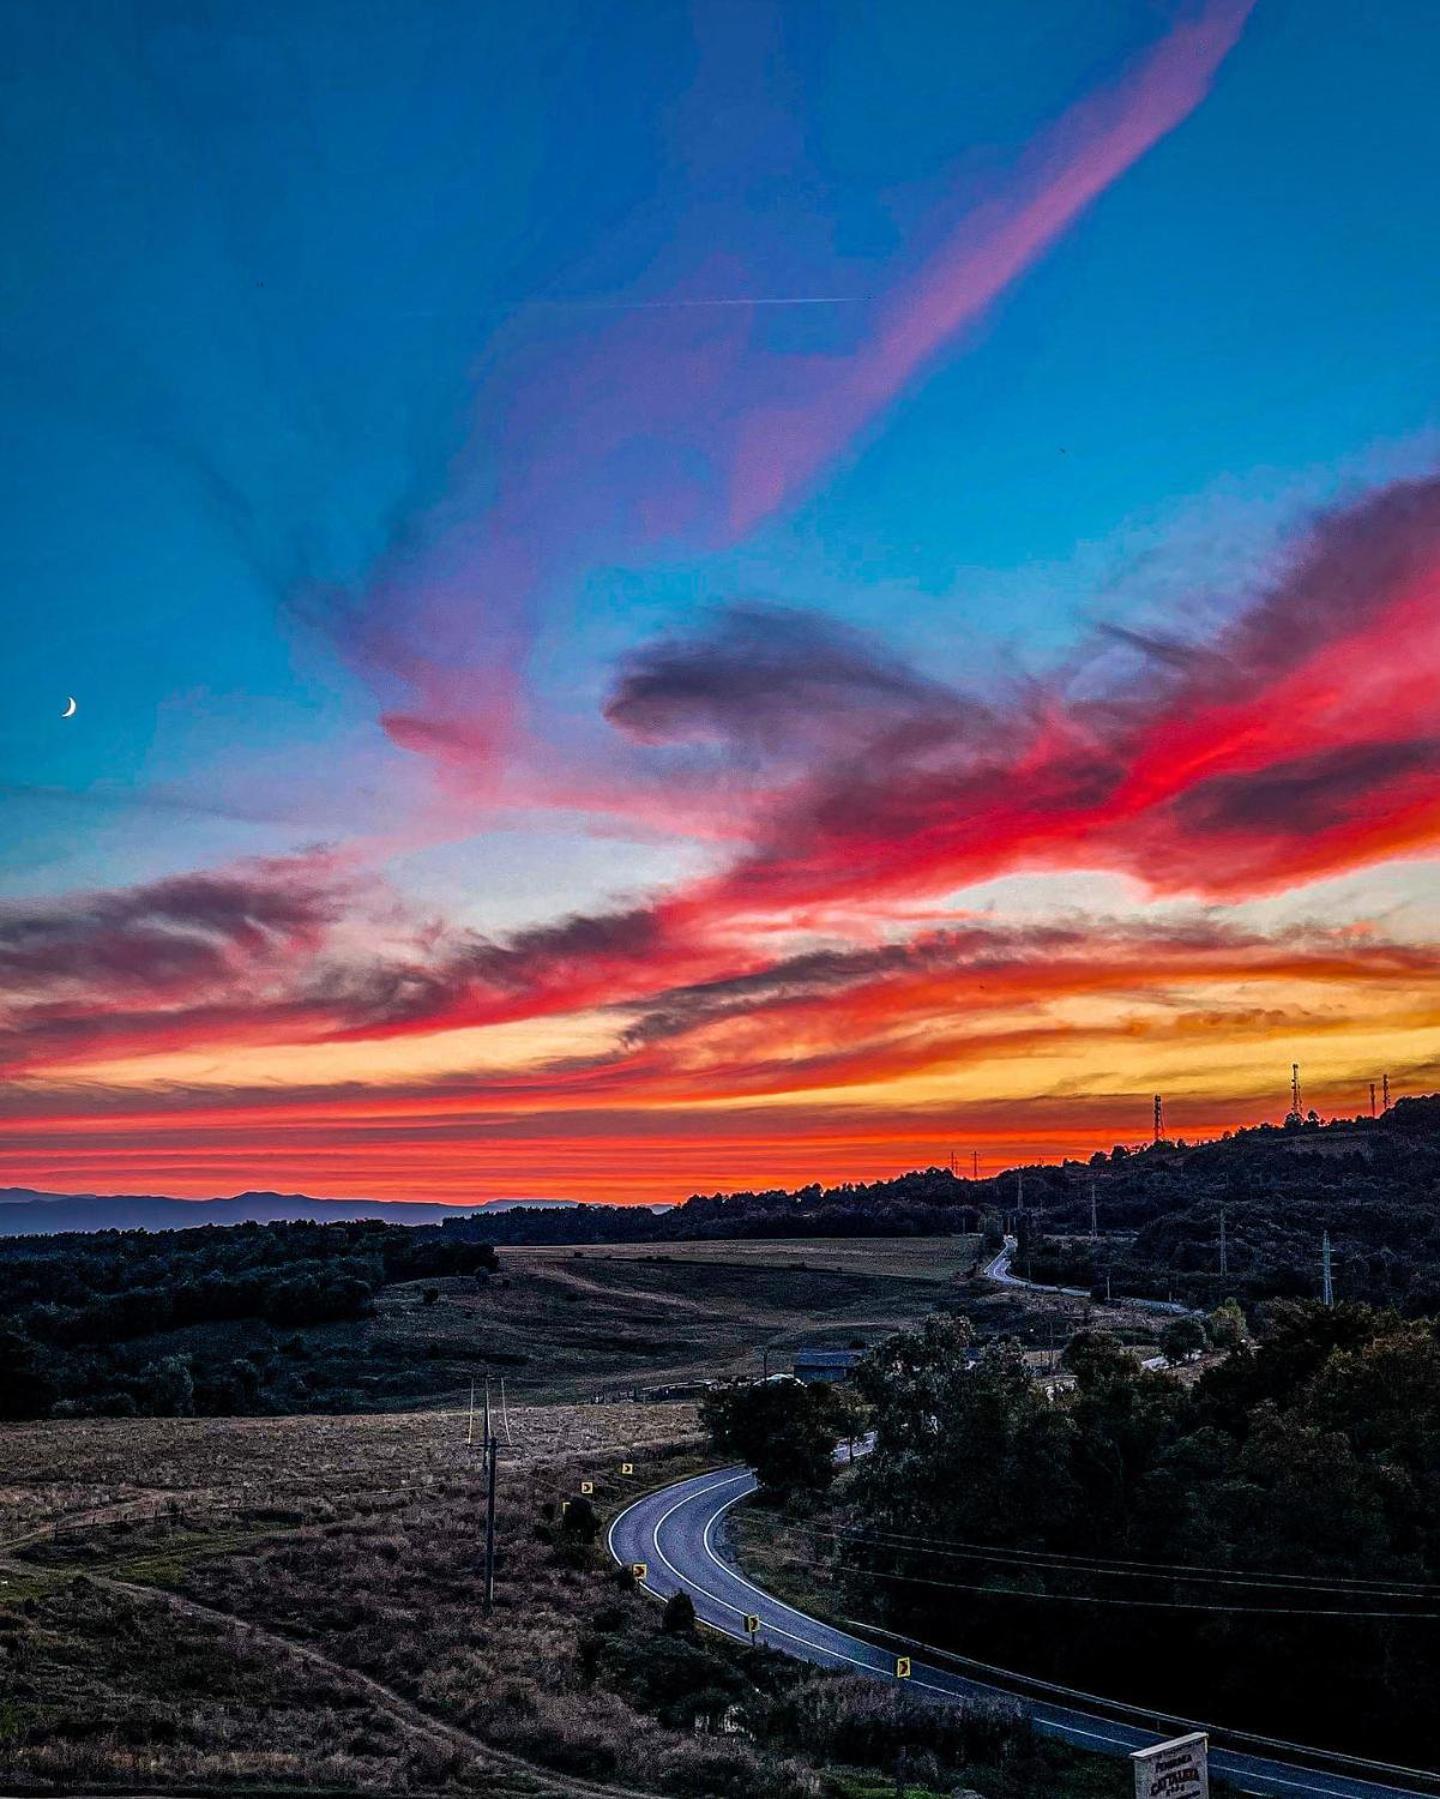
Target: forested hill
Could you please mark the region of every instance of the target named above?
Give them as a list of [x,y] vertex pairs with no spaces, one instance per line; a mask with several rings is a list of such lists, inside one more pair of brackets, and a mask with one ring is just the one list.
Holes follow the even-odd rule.
[[976,1231],[983,1208],[997,1205],[995,1183],[963,1181],[946,1169],[931,1168],[872,1183],[823,1187],[817,1183],[795,1191],[779,1189],[693,1196],[682,1204],[658,1214],[639,1207],[587,1205],[571,1211],[552,1213],[520,1208],[498,1215],[489,1212],[444,1222],[444,1234],[503,1244],[639,1242],[734,1238],[941,1235]]
[[[1245,1299],[1319,1296],[1324,1239],[1328,1233],[1334,1296],[1396,1307],[1413,1314],[1440,1313],[1440,1095],[1399,1101],[1382,1118],[1257,1128],[1201,1147],[1161,1144],[1138,1153],[1114,1152],[1088,1167],[1026,1172],[1020,1229],[1032,1278],[1103,1288],[1107,1275],[1114,1292],[1153,1293],[1164,1287],[1202,1304],[1230,1294]],[[1005,1203],[1014,1207],[1017,1183],[1013,1173],[1000,1181]],[[1092,1182],[1099,1240],[1088,1241]],[[1221,1272],[1222,1215],[1225,1271]]]

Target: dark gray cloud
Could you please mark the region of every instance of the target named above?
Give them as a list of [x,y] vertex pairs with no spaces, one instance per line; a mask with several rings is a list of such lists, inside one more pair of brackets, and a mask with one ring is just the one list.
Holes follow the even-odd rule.
[[1351,745],[1277,763],[1253,774],[1224,776],[1201,783],[1184,795],[1175,809],[1184,827],[1206,833],[1308,835],[1340,823],[1372,804],[1376,794],[1418,776],[1440,782],[1440,737]]
[[922,675],[899,657],[855,631],[811,612],[752,603],[718,608],[705,629],[691,635],[667,637],[634,651],[624,662],[605,712],[610,722],[634,738],[653,743],[707,742],[744,753],[779,756],[853,749],[897,732],[962,738],[982,730],[990,715],[953,689]]

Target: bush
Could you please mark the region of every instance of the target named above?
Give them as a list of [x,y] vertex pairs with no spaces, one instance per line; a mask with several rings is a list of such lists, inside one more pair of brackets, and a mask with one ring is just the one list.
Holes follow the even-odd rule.
[[690,1597],[682,1591],[677,1591],[666,1600],[662,1616],[662,1630],[673,1635],[693,1635],[696,1627],[696,1612]]

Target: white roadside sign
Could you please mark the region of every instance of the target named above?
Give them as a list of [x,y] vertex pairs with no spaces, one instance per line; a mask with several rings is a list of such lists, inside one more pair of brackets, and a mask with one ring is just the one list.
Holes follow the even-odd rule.
[[1209,1799],[1208,1768],[1208,1738],[1205,1732],[1195,1732],[1131,1754],[1135,1772],[1135,1799]]

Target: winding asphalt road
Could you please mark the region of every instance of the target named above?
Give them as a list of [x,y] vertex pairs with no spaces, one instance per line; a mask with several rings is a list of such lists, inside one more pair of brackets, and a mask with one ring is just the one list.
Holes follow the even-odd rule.
[[[1013,1259],[1018,1250],[1017,1238],[1006,1235],[1001,1250],[983,1270],[984,1276],[999,1284],[1038,1293],[1049,1293],[1088,1300],[1092,1297],[1089,1289],[1045,1284],[1023,1279],[1012,1272]],[[1125,1295],[1117,1302],[1145,1310],[1174,1315],[1188,1315],[1192,1309],[1179,1302]]]
[[[643,1495],[615,1517],[608,1534],[610,1552],[621,1565],[645,1564],[644,1589],[662,1599],[682,1590],[690,1596],[700,1621],[729,1635],[744,1638],[747,1616],[759,1618],[757,1641],[824,1667],[895,1678],[895,1654],[862,1638],[812,1618],[766,1593],[741,1574],[726,1543],[725,1522],[728,1511],[755,1490],[755,1478],[747,1469],[736,1467],[703,1474]],[[1318,1771],[1275,1755],[1211,1747],[1210,1769],[1245,1792],[1280,1799],[1435,1799],[1440,1776],[1417,1775],[1411,1785],[1404,1770],[1386,1770],[1371,1777]],[[1180,1728],[1157,1732],[1074,1706],[1017,1695],[926,1661],[915,1654],[909,1687],[939,1702],[962,1697],[1004,1698],[1021,1704],[1039,1728],[1081,1748],[1118,1755],[1156,1743]]]

